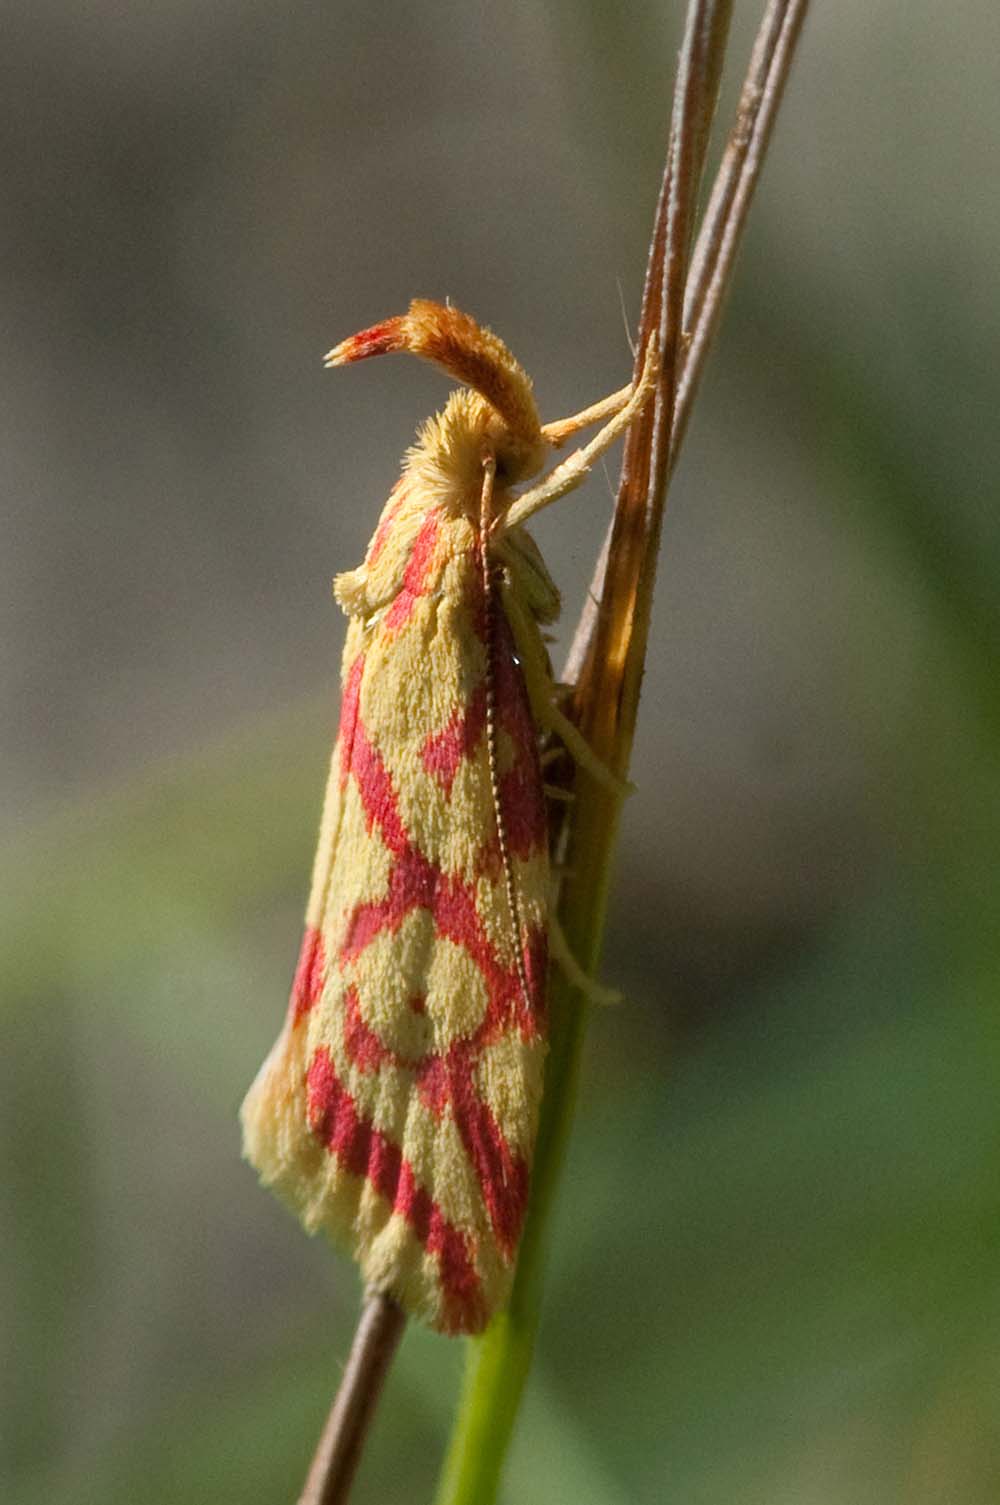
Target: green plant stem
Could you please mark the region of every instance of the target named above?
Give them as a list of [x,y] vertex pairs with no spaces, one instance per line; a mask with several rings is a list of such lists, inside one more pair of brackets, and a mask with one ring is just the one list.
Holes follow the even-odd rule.
[[[625,776],[631,752],[649,627],[660,533],[667,489],[695,388],[732,272],[735,255],[808,0],[770,0],[754,51],[733,137],[712,200],[693,285],[695,349],[686,349],[683,314],[695,206],[728,34],[731,0],[690,0],[675,92],[671,133],[647,272],[637,355],[638,372],[651,331],[659,329],[663,365],[657,397],[627,436],[621,487],[610,539],[591,594],[601,603],[582,616],[569,658],[575,718],[604,764]],[[557,975],[551,1006],[549,1056],[527,1218],[510,1303],[480,1339],[470,1341],[464,1387],[435,1505],[492,1505],[534,1352],[553,1207],[575,1109],[589,1006],[582,996]],[[558,913],[568,942],[582,968],[593,976],[600,960],[621,800],[581,772],[566,836],[569,877],[563,886]]]
[[540,1122],[532,1173],[532,1196],[519,1253],[516,1277],[508,1307],[494,1318],[483,1337],[469,1341],[462,1395],[437,1497],[439,1505],[484,1505],[493,1500],[533,1356],[541,1299],[551,1209],[565,1155],[575,1107],[588,1005],[564,985],[553,990],[550,1018],[550,1050],[546,1068],[546,1110]]

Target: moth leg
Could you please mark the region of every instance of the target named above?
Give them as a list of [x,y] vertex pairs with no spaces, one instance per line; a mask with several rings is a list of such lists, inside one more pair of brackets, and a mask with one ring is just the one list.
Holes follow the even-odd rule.
[[625,797],[634,792],[635,786],[629,781],[622,779],[598,757],[576,725],[549,699],[539,707],[537,718],[542,727],[560,738],[576,765],[602,786],[619,797]]
[[604,422],[616,416],[626,405],[632,393],[632,382],[607,397],[569,417],[542,425],[542,435],[552,447],[558,448],[568,439],[584,428],[596,422]]
[[[524,523],[538,511],[564,496],[581,484],[595,461],[624,433],[652,395],[659,375],[659,350],[657,342],[652,337],[647,346],[644,367],[640,378],[624,404],[589,443],[575,451],[539,483],[515,499],[498,523],[499,530],[505,532]],[[615,394],[608,402],[616,403],[620,394]],[[570,424],[576,420],[564,420]]]
[[619,777],[596,755],[579,729],[554,702],[554,681],[532,617],[513,590],[502,585],[503,605],[515,639],[533,716],[540,728],[557,736],[578,766],[584,770],[598,783],[619,797],[631,794],[634,786]]
[[572,987],[582,993],[588,1002],[602,1006],[620,1003],[623,997],[620,991],[603,986],[585,972],[574,956],[559,922],[554,914],[550,914],[548,924],[550,947],[552,958]]

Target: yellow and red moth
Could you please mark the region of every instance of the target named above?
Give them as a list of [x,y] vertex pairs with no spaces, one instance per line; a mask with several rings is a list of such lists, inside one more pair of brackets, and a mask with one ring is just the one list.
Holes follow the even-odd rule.
[[[333,593],[350,620],[343,660],[341,720],[332,761],[301,953],[283,1030],[242,1105],[245,1154],[312,1232],[321,1229],[355,1256],[366,1282],[444,1333],[478,1332],[507,1296],[525,1214],[546,1044],[546,979],[550,933],[547,822],[538,740],[543,733],[559,734],[579,762],[597,762],[560,708],[540,628],[559,613],[559,594],[524,523],[533,513],[573,489],[644,404],[655,382],[656,350],[650,350],[641,381],[567,420],[541,425],[528,376],[499,339],[456,308],[416,300],[407,311],[342,342],[326,358],[331,367],[402,349],[429,358],[464,384],[419,432],[359,569],[336,577]],[[551,449],[596,420],[605,426],[545,479],[518,495],[513,489],[540,470]]]

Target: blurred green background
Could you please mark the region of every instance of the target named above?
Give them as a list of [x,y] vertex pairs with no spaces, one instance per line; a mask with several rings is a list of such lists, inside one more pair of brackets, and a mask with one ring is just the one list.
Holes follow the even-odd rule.
[[[240,1162],[235,1108],[279,1026],[296,953],[335,708],[343,621],[329,597],[332,573],[357,563],[416,422],[444,399],[440,376],[410,361],[323,374],[328,345],[419,295],[450,298],[498,328],[534,375],[544,416],[572,411],[627,379],[622,303],[634,324],[659,168],[680,5],[276,5],[162,0],[153,7],[24,0],[6,13],[2,59],[4,586],[4,1158],[4,1499],[18,1505],[292,1501],[339,1373],[359,1295],[353,1269],[302,1233]],[[997,8],[988,2],[851,4],[814,5],[671,502],[631,799],[625,819],[606,970],[628,1001],[596,1019],[549,1281],[548,1307],[505,1493],[517,1505],[985,1505],[1000,1498],[1000,1147],[997,902],[1000,587]],[[355,1496],[360,1504],[428,1499],[461,1372],[461,1346],[414,1330],[404,1340]],[[611,502],[601,474],[536,530],[575,618]],[[756,17],[738,5],[725,119]]]

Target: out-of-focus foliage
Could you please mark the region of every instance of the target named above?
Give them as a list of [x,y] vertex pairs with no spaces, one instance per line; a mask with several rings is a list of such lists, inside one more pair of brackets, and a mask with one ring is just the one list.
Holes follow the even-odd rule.
[[[497,325],[534,374],[546,415],[577,407],[623,377],[615,277],[634,308],[655,183],[676,21],[578,7],[205,9],[173,3],[144,10],[24,9],[3,52],[10,140],[5,227],[9,532],[4,684],[11,708],[2,958],[4,1500],[92,1505],[293,1499],[338,1374],[356,1310],[354,1272],[300,1232],[239,1162],[235,1106],[279,1024],[295,950],[336,703],[337,627],[328,576],[356,562],[415,420],[442,396],[441,385],[388,364],[332,382],[314,364],[331,340],[420,294],[451,295]],[[931,5],[818,7],[807,28],[725,327],[675,492],[607,965],[628,1001],[595,1021],[537,1361],[506,1484],[511,1503],[721,1505],[991,1505],[1000,1495],[1000,938],[996,921],[1000,676],[995,263],[996,15],[985,3],[946,13]],[[391,1376],[356,1498],[390,1504],[429,1497],[459,1380],[460,1347],[413,1330]],[[607,508],[601,482],[538,530],[573,612]]]
[[[1000,1366],[993,1334],[998,1292],[996,955],[986,895],[964,863],[947,872],[948,896],[913,870],[874,886],[799,959],[683,1047],[672,1045],[657,1018],[655,985],[596,1025],[588,1089],[565,1195],[542,1354],[510,1474],[510,1499],[657,1500],[665,1490],[708,1500],[939,1500],[960,1481],[963,1501],[990,1500],[1000,1480],[995,1418]],[[7,1407],[18,1501],[282,1499],[306,1456],[353,1317],[354,1279],[320,1247],[307,1245],[236,1164],[232,1113],[245,1080],[248,995],[284,982],[278,962],[306,831],[305,768],[323,761],[315,707],[295,713],[301,758],[290,760],[291,725],[271,725],[207,758],[170,768],[82,820],[54,825],[23,858],[20,914],[4,916],[9,968],[7,1087],[16,1317]],[[458,1371],[457,1345],[411,1332],[389,1387],[361,1498],[410,1499],[430,1481]]]

